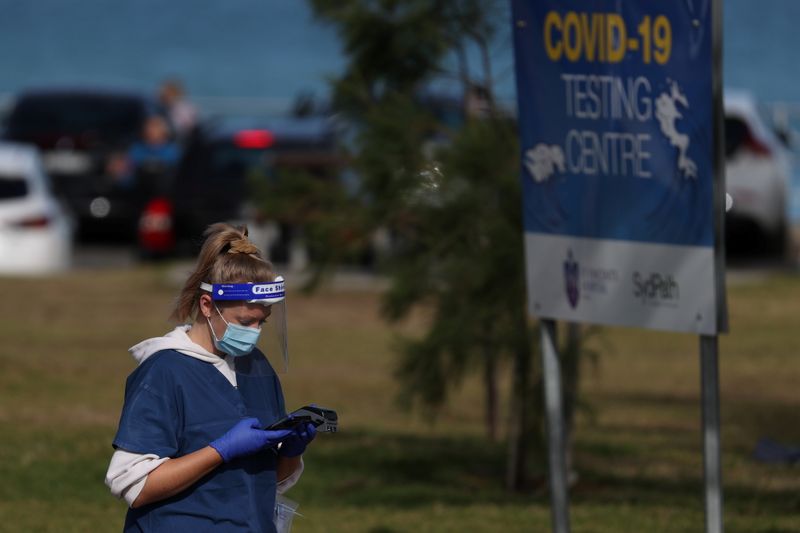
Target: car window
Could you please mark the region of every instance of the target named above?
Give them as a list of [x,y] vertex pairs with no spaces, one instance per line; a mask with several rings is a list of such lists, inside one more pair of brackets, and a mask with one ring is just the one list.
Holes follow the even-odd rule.
[[117,98],[93,98],[89,96],[74,96],[70,95],[35,98],[23,98],[13,110],[8,118],[7,127],[8,134],[11,138],[55,134],[79,134],[91,132],[108,141],[120,141],[137,134],[143,115],[143,109],[135,99]]
[[264,163],[263,152],[256,150],[250,150],[242,149],[228,145],[219,145],[211,151],[210,162],[210,175],[211,179],[218,179],[245,178],[249,171],[258,166]]
[[186,154],[184,158],[182,172],[179,173],[179,181],[186,182],[198,186],[202,183],[217,184],[229,183],[233,181],[244,181],[253,169],[265,165],[264,152],[259,150],[247,150],[238,148],[227,143],[217,143],[209,145],[201,145],[193,146]]
[[750,136],[749,127],[746,122],[745,122],[739,118],[729,116],[725,118],[725,150],[726,156],[730,156],[737,152]]
[[23,177],[12,175],[8,175],[0,173],[0,200],[4,200],[25,197],[28,192],[28,181]]

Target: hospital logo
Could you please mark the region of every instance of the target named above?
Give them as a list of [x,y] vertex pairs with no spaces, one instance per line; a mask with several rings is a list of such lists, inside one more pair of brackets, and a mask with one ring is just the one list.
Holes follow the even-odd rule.
[[580,268],[578,263],[573,256],[572,250],[569,249],[567,257],[563,264],[565,287],[567,297],[571,307],[576,308],[578,304],[580,295]]

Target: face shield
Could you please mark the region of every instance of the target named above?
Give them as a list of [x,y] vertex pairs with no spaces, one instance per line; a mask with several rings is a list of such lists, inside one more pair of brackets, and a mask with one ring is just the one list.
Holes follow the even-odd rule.
[[[200,288],[210,294],[215,304],[223,302],[240,302],[265,306],[268,315],[261,327],[261,332],[255,345],[266,356],[274,370],[278,373],[285,373],[288,369],[288,348],[285,303],[285,292],[284,279],[280,276],[271,282],[245,283],[227,283],[217,284],[201,283]],[[228,322],[236,326],[240,325],[228,320]]]

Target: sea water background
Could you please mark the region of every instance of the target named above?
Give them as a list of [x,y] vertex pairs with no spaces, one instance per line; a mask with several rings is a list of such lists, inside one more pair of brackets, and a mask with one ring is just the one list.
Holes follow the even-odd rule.
[[[182,78],[192,93],[200,97],[255,98],[290,100],[300,91],[312,91],[322,96],[327,91],[326,76],[340,70],[344,61],[334,29],[315,20],[304,0],[171,0],[0,0],[0,93],[11,94],[26,86],[68,83],[127,86],[149,90],[168,74]],[[751,89],[761,100],[800,102],[800,73],[796,53],[800,40],[797,22],[800,18],[800,3],[796,0],[724,0],[724,68],[726,85]],[[514,99],[514,86],[509,31],[502,31],[494,48],[499,92],[505,98]]]
[[344,64],[333,29],[313,22],[309,8],[301,0],[55,0],[0,0],[0,93],[13,93],[25,87],[59,84],[106,85],[152,91],[166,75],[182,78],[191,94],[202,97],[257,98],[276,101],[289,100],[301,90],[325,91],[325,74],[335,72]]
[[[201,105],[226,105],[279,112],[288,108],[297,94],[308,93],[324,98],[328,91],[326,78],[340,71],[345,61],[334,29],[315,20],[304,0],[6,0],[0,0],[0,103],[25,87],[63,84],[127,87],[150,92],[167,76],[181,77],[193,98]],[[724,79],[726,87],[746,88],[771,110],[784,104],[800,118],[800,62],[796,59],[800,38],[800,0],[724,0]],[[499,35],[493,51],[498,96],[512,105],[515,99],[510,23]],[[796,178],[793,214],[800,221],[800,178]]]

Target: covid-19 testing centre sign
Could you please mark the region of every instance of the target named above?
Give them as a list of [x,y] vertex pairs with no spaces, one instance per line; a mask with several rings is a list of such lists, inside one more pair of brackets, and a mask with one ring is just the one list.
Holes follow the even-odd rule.
[[[723,224],[724,220],[724,161],[722,153],[721,3],[716,0],[512,0],[522,167],[523,216],[529,310],[547,326],[557,320],[695,333],[701,336],[701,353],[709,353],[714,366],[709,387],[714,389],[707,414],[712,417],[716,399],[716,334],[727,330],[724,276]],[[542,337],[545,355],[552,340]],[[721,501],[708,514],[721,514]],[[712,516],[707,530],[717,530]]]
[[718,303],[715,220],[714,139],[714,97],[712,89],[712,37],[709,1],[629,0],[590,1],[520,0],[515,2],[519,118],[523,160],[524,223],[530,305],[532,314],[567,320],[709,334],[718,333],[723,318]]

